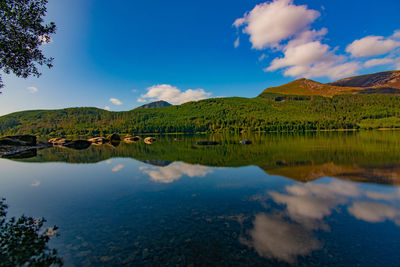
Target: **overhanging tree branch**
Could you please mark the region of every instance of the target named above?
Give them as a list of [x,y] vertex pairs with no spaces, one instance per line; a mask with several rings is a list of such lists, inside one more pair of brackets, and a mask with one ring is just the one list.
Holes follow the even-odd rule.
[[[47,10],[46,5],[48,0],[0,0],[0,70],[7,74],[13,73],[18,77],[26,78],[32,75],[38,77],[42,75],[37,66],[46,66],[50,68],[53,66],[53,57],[46,58],[40,48],[40,46],[51,41],[50,35],[56,33],[56,26],[53,21],[45,25],[44,20]],[[4,87],[3,81],[0,73],[0,88]]]

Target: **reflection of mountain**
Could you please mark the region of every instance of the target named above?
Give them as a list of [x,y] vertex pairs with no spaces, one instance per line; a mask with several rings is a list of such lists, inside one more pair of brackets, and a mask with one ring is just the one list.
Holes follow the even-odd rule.
[[306,182],[328,176],[358,182],[373,182],[381,184],[400,184],[400,162],[396,165],[390,166],[366,167],[360,166],[356,164],[352,165],[338,165],[332,162],[319,165],[309,164],[301,166],[286,167],[270,170],[265,170],[268,174],[284,176],[299,181]]
[[[19,160],[29,162],[47,162],[58,161],[72,163],[93,163],[116,157],[128,157],[158,166],[166,166],[172,162],[178,161],[186,163],[208,166],[229,167],[236,167],[252,165],[258,166],[269,174],[283,176],[300,181],[305,182],[327,176],[331,176],[346,180],[387,184],[400,184],[400,132],[383,132],[335,133],[331,132],[301,135],[296,134],[276,135],[271,134],[265,135],[245,136],[253,141],[253,145],[247,146],[240,145],[238,141],[244,136],[197,136],[183,137],[181,141],[174,141],[173,137],[159,137],[157,142],[151,145],[147,145],[141,142],[130,144],[121,143],[119,147],[103,146],[93,146],[84,151],[78,151],[62,148],[55,148],[39,151],[37,157],[23,160]],[[198,141],[207,139],[221,141],[223,145],[213,146],[198,146],[194,144]]]
[[154,160],[148,159],[150,160],[143,160],[144,163],[156,166],[158,166],[162,167],[170,165],[172,162],[164,160]]

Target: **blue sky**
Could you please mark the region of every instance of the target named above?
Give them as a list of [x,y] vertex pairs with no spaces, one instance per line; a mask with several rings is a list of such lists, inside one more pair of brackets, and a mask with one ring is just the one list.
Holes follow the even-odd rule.
[[16,111],[31,109],[46,109],[83,106],[90,106],[115,110],[129,110],[149,101],[164,99],[175,104],[207,97],[232,96],[255,97],[266,87],[277,86],[303,76],[322,82],[327,82],[350,75],[397,69],[400,67],[400,24],[398,19],[400,4],[399,0],[351,0],[325,0],[223,1],[169,1],[155,0],[151,1],[59,0],[49,0],[47,19],[55,22],[58,29],[51,42],[43,46],[46,55],[55,57],[55,67],[49,70],[43,68],[43,75],[39,78],[20,79],[10,75],[2,75],[6,86],[0,96],[0,115]]

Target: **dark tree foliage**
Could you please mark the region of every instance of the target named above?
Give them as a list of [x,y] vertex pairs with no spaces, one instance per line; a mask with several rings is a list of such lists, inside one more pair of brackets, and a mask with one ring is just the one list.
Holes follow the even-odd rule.
[[50,230],[42,231],[43,224],[46,222],[44,218],[36,219],[24,215],[17,219],[13,217],[8,220],[6,218],[8,206],[5,204],[5,200],[1,198],[0,203],[0,266],[62,266],[62,260],[57,255],[57,251],[53,249],[52,250],[48,248],[47,244],[51,237],[56,231],[58,227],[55,227]]
[[[52,22],[45,24],[44,19],[47,10],[46,8],[47,0],[0,0],[0,69],[7,74],[13,73],[19,77],[26,78],[32,75],[38,77],[42,74],[38,69],[38,65],[45,65],[51,68],[52,66],[53,58],[49,58],[45,57],[39,48],[42,44],[50,42],[50,35],[56,32],[56,25]],[[4,86],[0,74],[0,89]]]

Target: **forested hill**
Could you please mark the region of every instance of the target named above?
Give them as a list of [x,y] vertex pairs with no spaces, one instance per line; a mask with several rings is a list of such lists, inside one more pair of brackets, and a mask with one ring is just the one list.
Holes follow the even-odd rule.
[[163,100],[160,101],[152,102],[138,107],[138,109],[142,109],[155,108],[160,108],[164,107],[171,106],[171,104],[165,101],[161,101]]
[[0,135],[19,134],[34,134],[48,137],[53,136],[78,135],[97,136],[115,132],[122,133],[173,133],[220,132],[227,131],[231,132],[254,131],[295,131],[318,130],[400,127],[400,97],[395,95],[366,94],[346,95],[337,95],[332,97],[312,96],[300,96],[265,93],[261,97],[251,98],[240,98],[236,97],[208,99],[196,102],[190,102],[180,105],[161,108],[137,109],[124,112],[111,112],[95,108],[71,108],[59,110],[42,110],[18,112],[0,117]]
[[261,94],[262,95],[266,93],[275,93],[295,95],[316,95],[330,97],[342,94],[369,94],[373,93],[386,94],[391,94],[400,95],[400,71],[388,71],[384,72],[370,74],[345,78],[331,83],[325,84],[311,80],[302,78],[281,86],[273,87],[265,89]]
[[347,78],[328,84],[324,84],[305,79],[299,79],[282,86],[266,89],[257,98],[241,98],[237,97],[209,99],[172,106],[164,101],[154,102],[126,112],[112,112],[95,108],[70,108],[58,110],[38,110],[18,112],[0,117],[0,135],[17,134],[34,134],[44,136],[56,136],[76,135],[95,136],[104,135],[115,132],[122,133],[182,133],[215,132],[272,131],[294,131],[348,129],[400,128],[400,71],[384,72]]

